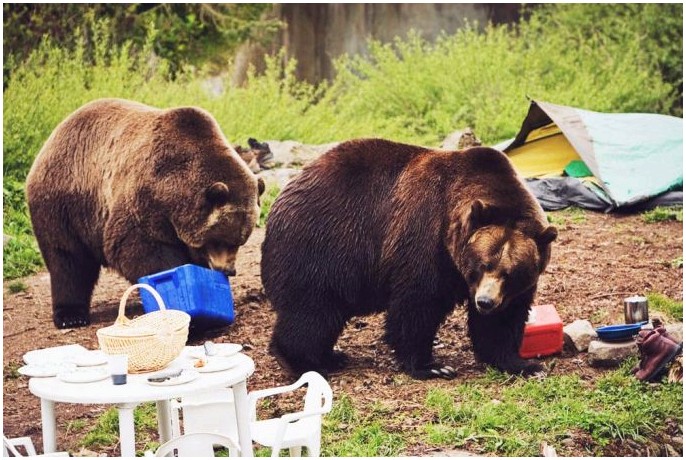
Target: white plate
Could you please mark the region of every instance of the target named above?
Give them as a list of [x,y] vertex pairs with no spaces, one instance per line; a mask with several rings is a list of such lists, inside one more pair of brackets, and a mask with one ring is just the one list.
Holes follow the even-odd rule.
[[69,372],[61,372],[57,374],[57,379],[70,383],[86,383],[99,381],[109,377],[109,371],[104,367],[100,368],[79,369]]
[[206,373],[217,372],[229,369],[236,366],[239,362],[231,357],[212,356],[208,358],[201,358],[205,363],[205,365],[201,367],[196,367],[195,363],[199,360],[192,360],[193,369],[201,373]]
[[56,363],[54,364],[29,364],[18,369],[19,373],[25,376],[32,377],[55,377],[58,373],[66,371],[72,371],[76,369],[76,366],[72,364],[62,363]]
[[73,363],[80,367],[86,367],[102,365],[107,363],[108,359],[107,355],[100,350],[90,350],[83,353],[77,354],[67,360]]
[[[227,357],[232,356],[236,354],[241,351],[243,347],[239,344],[227,343],[218,343],[214,344],[216,351],[215,357]],[[206,357],[204,346],[192,346],[187,348],[187,356],[198,359]]]
[[73,344],[30,351],[24,354],[23,359],[26,364],[41,364],[62,362],[75,355],[87,352],[88,350],[81,345]]
[[178,385],[190,382],[198,378],[199,374],[197,371],[189,369],[184,369],[180,376],[176,377],[160,382],[153,382],[146,380],[149,385],[156,386],[167,386]]

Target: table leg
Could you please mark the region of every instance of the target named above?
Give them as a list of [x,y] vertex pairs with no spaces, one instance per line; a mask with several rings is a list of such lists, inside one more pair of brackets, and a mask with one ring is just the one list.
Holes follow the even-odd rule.
[[120,444],[121,456],[124,457],[135,457],[135,440],[134,417],[134,410],[137,404],[128,403],[117,405],[119,417]]
[[54,406],[55,402],[42,398],[41,399],[41,418],[42,426],[43,448],[44,453],[51,453],[56,451],[56,422]]
[[158,425],[159,439],[159,443],[162,444],[168,441],[172,438],[172,434],[171,409],[170,410],[171,405],[169,400],[159,400],[161,401],[156,401]]
[[241,450],[240,455],[243,457],[253,457],[252,440],[250,429],[250,420],[247,387],[247,382],[243,380],[232,387],[234,398],[239,445]]

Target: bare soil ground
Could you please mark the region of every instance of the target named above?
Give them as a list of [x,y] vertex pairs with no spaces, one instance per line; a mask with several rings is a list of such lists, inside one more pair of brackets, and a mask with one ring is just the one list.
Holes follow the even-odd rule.
[[[683,297],[683,269],[671,263],[683,254],[682,224],[678,222],[644,224],[639,215],[608,215],[586,212],[585,218],[575,219],[575,214],[559,212],[550,214],[565,222],[560,225],[560,236],[554,244],[551,264],[541,280],[536,304],[554,303],[565,325],[576,319],[589,319],[595,326],[623,322],[622,298],[654,291],[676,300]],[[38,348],[77,343],[91,349],[97,348],[96,330],[114,322],[120,297],[129,284],[113,272],[103,272],[92,302],[92,324],[84,329],[56,330],[51,321],[49,274],[44,272],[21,280],[28,288],[23,292],[11,294],[5,282],[3,293],[4,380],[3,385],[3,432],[9,436],[30,436],[38,447],[42,443],[39,400],[28,392],[28,379],[17,374],[24,352]],[[407,417],[394,418],[410,425],[387,428],[406,431],[429,422],[430,414],[421,415],[427,390],[433,387],[451,388],[456,381],[416,381],[401,375],[389,349],[381,340],[383,316],[352,319],[339,341],[339,346],[349,354],[352,363],[344,371],[331,377],[334,396],[343,392],[353,397],[357,408],[363,412],[379,400],[406,413]],[[260,248],[265,230],[257,228],[248,243],[239,254],[238,275],[231,280],[236,306],[236,324],[207,334],[217,342],[241,343],[256,363],[256,371],[249,381],[249,391],[289,383],[293,380],[282,371],[267,349],[275,317],[263,293],[259,276]],[[484,367],[475,361],[467,336],[465,312],[459,306],[439,331],[440,341],[444,346],[436,350],[437,358],[459,370],[457,382],[464,382],[483,374]],[[605,455],[666,455],[683,452],[680,421],[665,421],[665,431],[644,443],[614,443],[600,451]],[[84,434],[68,430],[70,422],[79,418],[95,420],[107,407],[57,404],[59,448],[79,452],[78,442]],[[590,382],[607,371],[588,367],[584,355],[565,350],[561,355],[544,359],[546,363],[556,363],[550,374],[577,374]],[[557,449],[559,455],[587,456],[590,438],[581,434],[575,442]],[[430,455],[435,449],[420,442],[409,446],[404,455]],[[127,307],[127,317],[143,313],[135,298]],[[117,447],[107,455],[118,455]]]

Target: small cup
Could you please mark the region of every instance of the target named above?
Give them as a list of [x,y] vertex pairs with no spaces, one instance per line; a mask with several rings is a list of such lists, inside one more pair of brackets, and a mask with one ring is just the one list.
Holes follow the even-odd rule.
[[128,355],[109,355],[108,360],[108,364],[113,384],[116,385],[122,385],[127,383],[128,359]]
[[640,296],[632,296],[634,297],[625,298],[624,303],[625,323],[630,324],[647,321],[649,320],[648,301],[646,297]]

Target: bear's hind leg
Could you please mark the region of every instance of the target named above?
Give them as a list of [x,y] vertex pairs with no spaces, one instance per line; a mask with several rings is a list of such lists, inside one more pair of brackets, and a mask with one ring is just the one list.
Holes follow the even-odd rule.
[[100,263],[84,250],[74,253],[58,250],[45,251],[44,256],[50,275],[53,310],[53,321],[56,327],[61,329],[88,326],[90,322],[89,308],[92,294],[100,272]]
[[347,359],[343,353],[334,351],[333,347],[345,325],[345,319],[334,314],[314,313],[303,308],[303,312],[281,311],[277,310],[277,318],[270,345],[270,351],[281,365],[286,368],[294,375],[299,375],[308,371],[315,371],[326,377],[329,372],[334,372],[343,368]]
[[395,302],[390,306],[387,314],[385,327],[386,331],[384,338],[389,345],[393,349],[405,372],[417,379],[443,378],[451,379],[457,376],[456,372],[452,367],[443,365],[433,360],[433,344],[438,329],[453,306],[448,302],[442,302],[438,300],[427,302],[411,302],[403,298],[403,301]]

